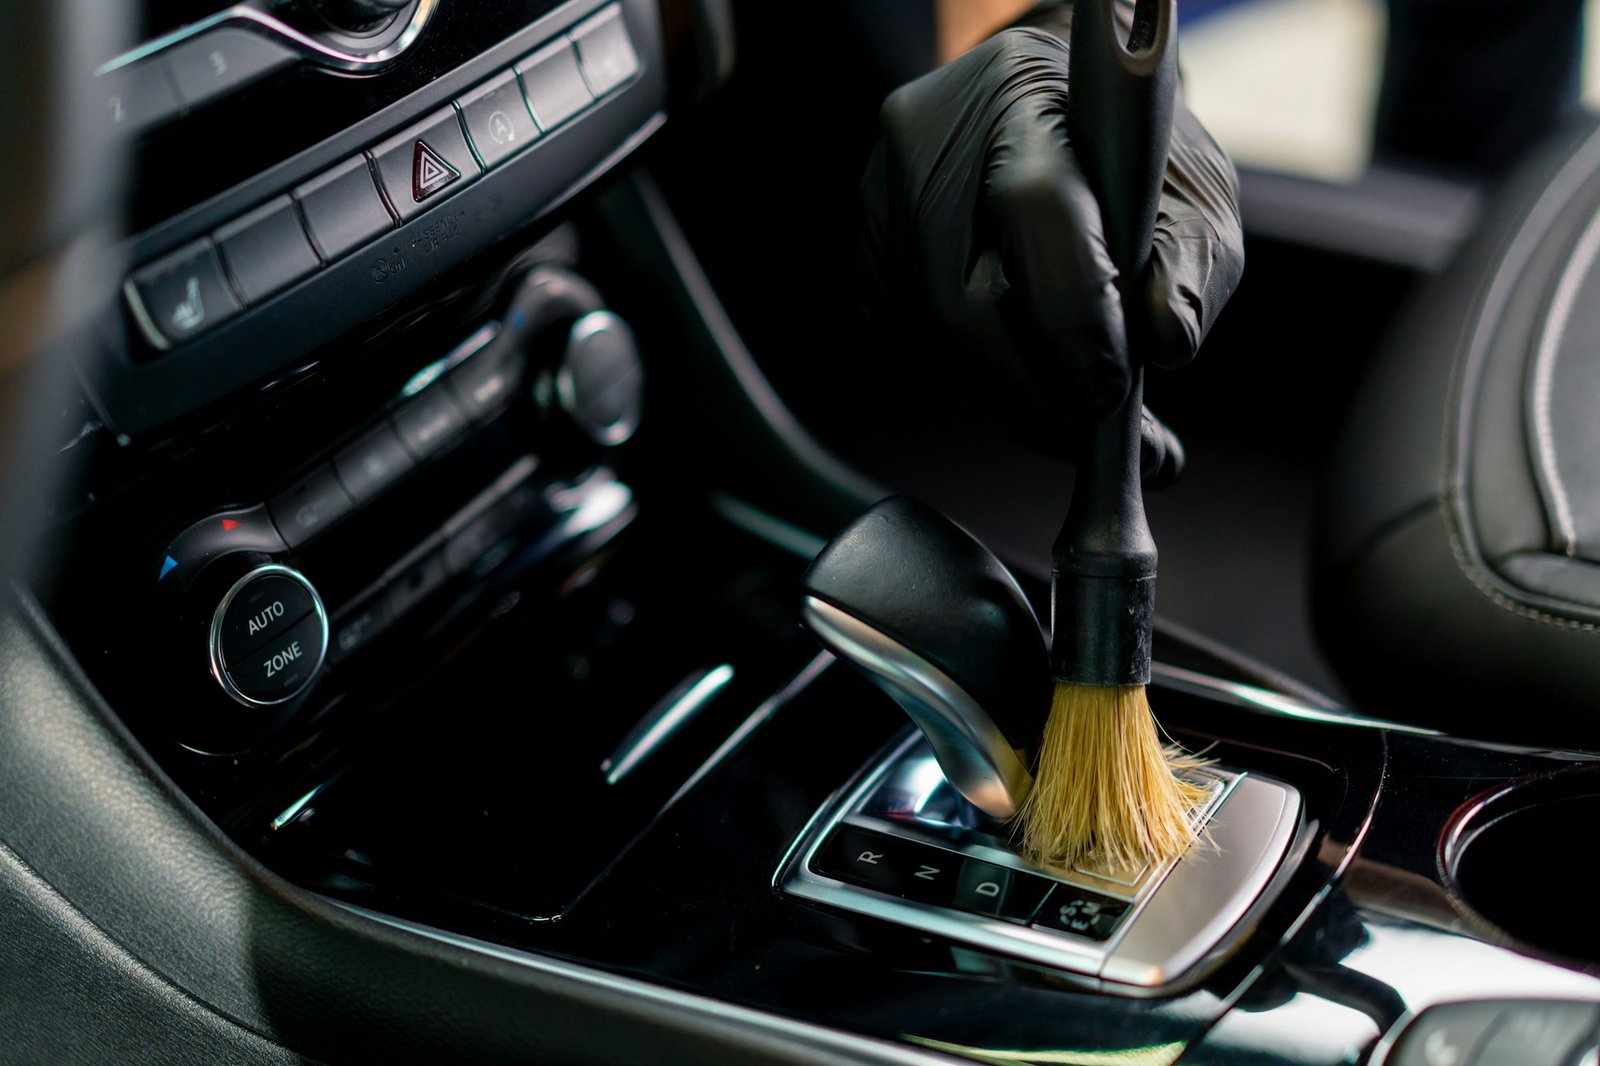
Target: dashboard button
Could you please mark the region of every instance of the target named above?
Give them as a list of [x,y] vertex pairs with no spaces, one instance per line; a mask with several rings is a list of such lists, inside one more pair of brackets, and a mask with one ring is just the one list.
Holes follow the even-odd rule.
[[514,393],[518,378],[511,360],[500,358],[491,352],[483,352],[446,378],[446,384],[470,417],[480,418],[494,411]]
[[373,499],[415,464],[392,427],[380,425],[336,456],[333,464],[341,482],[356,502],[363,503]]
[[1051,887],[1051,883],[1045,879],[979,860],[967,859],[962,864],[953,900],[954,906],[965,911],[1021,923],[1027,923]]
[[1128,906],[1127,902],[1059,883],[1040,908],[1033,924],[1093,940],[1104,940],[1110,937]]
[[392,582],[387,595],[387,603],[392,617],[398,619],[442,586],[448,577],[443,559],[437,553],[408,568]]
[[176,115],[182,109],[163,56],[119,68],[97,76],[96,87],[101,94],[112,129],[132,134]]
[[1507,1007],[1498,1002],[1463,1002],[1439,1005],[1427,1009],[1406,1025],[1387,1061],[1400,1066],[1441,1066],[1445,1064],[1469,1066],[1476,1061],[1476,1054],[1489,1030],[1500,1020]]
[[297,57],[288,49],[258,34],[242,29],[222,28],[166,49],[162,56],[168,61],[180,97],[185,106],[194,107],[294,62]]
[[309,589],[300,581],[281,573],[269,573],[255,578],[233,593],[221,615],[220,636],[223,663],[231,665],[288,630],[316,608]]
[[236,692],[247,701],[266,704],[282,702],[295,696],[307,686],[320,666],[326,650],[326,622],[320,613],[315,612],[303,618],[280,635],[226,668],[226,674]]
[[574,116],[594,101],[579,69],[576,55],[571,44],[563,39],[544,48],[516,64],[528,106],[540,129],[547,132]]
[[158,349],[182,342],[234,316],[242,309],[223,273],[221,262],[211,241],[203,238],[137,271],[127,285],[127,295],[143,332]]
[[620,7],[613,6],[577,26],[571,34],[578,51],[582,72],[595,96],[603,96],[629,81],[639,70],[638,59],[629,37]]
[[392,618],[387,600],[380,594],[363,606],[346,612],[336,624],[329,653],[330,659],[336,665],[370,643],[388,627]]
[[336,260],[392,227],[394,222],[375,185],[365,156],[357,156],[296,188],[293,195],[300,203],[313,244],[324,263]]
[[353,501],[335,476],[332,468],[325,466],[270,501],[268,508],[280,533],[291,548],[296,548],[324,530],[352,509]]
[[401,439],[414,457],[421,460],[434,452],[466,425],[467,419],[460,407],[445,389],[433,389],[394,414],[394,423]]
[[479,168],[468,147],[455,108],[446,107],[373,149],[371,153],[392,209],[403,220],[413,217],[435,202],[469,184],[479,176]]
[[847,882],[879,889],[896,895],[900,894],[907,867],[907,858],[901,841],[884,835],[846,825],[837,829],[813,861],[813,868],[825,875]]
[[458,101],[472,145],[485,166],[491,168],[535,140],[540,134],[529,112],[514,72],[506,71]]
[[319,261],[309,242],[292,200],[283,195],[221,228],[214,235],[229,273],[247,304],[256,305],[319,268]]

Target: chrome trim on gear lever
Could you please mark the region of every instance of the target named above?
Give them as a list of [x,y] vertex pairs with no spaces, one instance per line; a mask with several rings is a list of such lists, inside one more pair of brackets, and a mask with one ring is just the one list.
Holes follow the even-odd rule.
[[815,597],[806,596],[801,607],[803,624],[832,652],[855,665],[900,705],[927,737],[949,782],[972,804],[998,821],[1013,818],[1034,783],[1023,755],[1012,748],[990,715],[948,674],[876,628]]

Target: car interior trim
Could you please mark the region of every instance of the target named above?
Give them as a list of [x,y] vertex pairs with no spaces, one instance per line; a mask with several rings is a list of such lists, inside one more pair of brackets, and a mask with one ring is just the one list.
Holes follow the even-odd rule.
[[242,25],[277,39],[305,56],[331,68],[354,73],[375,71],[395,61],[415,43],[437,8],[439,0],[419,0],[400,31],[380,47],[371,51],[360,51],[338,47],[305,34],[268,11],[248,3],[241,3],[156,38],[121,54],[102,66],[96,73],[103,75],[157,56],[185,42],[225,25]]
[[832,1054],[848,1056],[851,1061],[863,1061],[898,1066],[948,1066],[949,1059],[863,1036],[858,1036],[574,964],[556,958],[515,949],[331,899],[326,902],[359,917],[474,954],[496,959],[545,974],[647,1001],[723,1023],[732,1022]]

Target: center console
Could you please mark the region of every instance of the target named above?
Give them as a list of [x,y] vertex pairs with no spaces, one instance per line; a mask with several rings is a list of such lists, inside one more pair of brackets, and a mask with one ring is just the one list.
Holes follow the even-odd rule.
[[[806,434],[759,372],[649,169],[691,171],[663,123],[701,89],[716,4],[617,0],[306,0],[151,14],[143,45],[107,62],[98,82],[138,161],[121,301],[82,366],[83,400],[63,413],[58,444],[74,476],[57,496],[35,588],[42,610],[120,730],[274,899],[435,965],[418,985],[528,973],[760,1032],[772,1047],[820,1047],[864,1061],[1443,1062],[1426,1049],[1491,1033],[1528,997],[1560,1015],[1549,1045],[1523,1040],[1524,1063],[1555,1062],[1592,1033],[1600,970],[1592,939],[1567,942],[1506,886],[1513,825],[1573,826],[1594,804],[1583,756],[1478,745],[1371,719],[1236,669],[1237,660],[1177,633],[1159,632],[1152,700],[1173,738],[1205,756],[1195,845],[1178,860],[1138,870],[1038,865],[951,784],[904,712],[802,629],[802,573],[831,533],[882,494]],[[1548,821],[1505,790],[1554,774],[1563,817]],[[302,993],[267,960],[257,993],[269,1009]],[[382,1043],[382,1012],[347,1023]],[[364,970],[359,981],[381,991],[403,978]]]

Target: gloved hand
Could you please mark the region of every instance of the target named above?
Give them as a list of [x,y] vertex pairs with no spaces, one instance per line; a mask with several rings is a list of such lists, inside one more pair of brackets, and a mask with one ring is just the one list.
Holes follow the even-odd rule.
[[[1117,408],[1128,391],[1130,376],[1123,312],[1096,202],[1074,157],[1068,128],[1070,4],[1044,15],[1048,28],[1007,28],[962,57],[892,93],[882,107],[878,140],[863,183],[869,283],[877,311],[906,324],[932,321],[937,327],[926,342],[954,356],[953,373],[1047,405],[1055,426],[1081,424]],[[1135,317],[1137,350],[1152,363],[1169,368],[1190,362],[1237,282],[1244,264],[1235,172],[1227,157],[1179,100],[1143,299],[1147,313]]]

